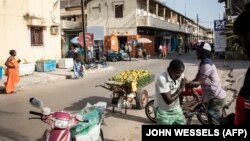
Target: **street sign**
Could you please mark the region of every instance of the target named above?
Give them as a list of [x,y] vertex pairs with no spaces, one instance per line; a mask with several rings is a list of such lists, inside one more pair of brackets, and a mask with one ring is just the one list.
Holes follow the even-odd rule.
[[214,38],[215,36],[214,43],[214,51],[217,52],[225,52],[226,44],[226,37],[225,35],[221,35],[221,34],[223,31],[225,27],[226,23],[226,21],[224,20],[215,20],[214,23]]

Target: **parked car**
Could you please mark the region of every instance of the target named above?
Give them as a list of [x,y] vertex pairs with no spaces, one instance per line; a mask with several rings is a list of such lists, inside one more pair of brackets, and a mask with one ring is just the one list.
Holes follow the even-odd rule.
[[120,52],[112,51],[108,51],[106,57],[107,55],[107,60],[110,61],[115,61],[113,62],[117,61],[120,61],[124,59],[128,58],[128,54],[122,50],[118,51]]

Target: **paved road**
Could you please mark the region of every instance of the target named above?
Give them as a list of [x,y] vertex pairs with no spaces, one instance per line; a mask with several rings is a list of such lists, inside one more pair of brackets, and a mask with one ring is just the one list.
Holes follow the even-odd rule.
[[[87,102],[94,103],[98,101],[103,101],[110,102],[110,91],[100,88],[95,87],[96,84],[101,84],[106,81],[111,77],[126,69],[133,69],[138,68],[150,70],[153,74],[157,75],[164,70],[165,70],[169,63],[170,59],[165,60],[159,59],[141,60],[135,60],[131,61],[126,61],[110,63],[110,65],[115,68],[104,72],[96,73],[91,73],[84,78],[79,80],[70,80],[57,79],[40,84],[34,85],[27,85],[25,89],[21,90],[16,95],[0,95],[0,141],[32,141],[36,140],[41,136],[47,125],[37,120],[28,120],[29,114],[28,115],[29,110],[36,110],[28,104],[29,97],[37,97],[43,99],[45,105],[51,107],[52,111],[57,110],[78,111],[85,106]],[[146,117],[144,111],[133,109],[129,110],[127,115],[123,115],[118,113],[111,113],[111,105],[109,105],[106,120],[107,126],[103,126],[104,131],[105,141],[136,141],[141,140],[141,124],[151,124]],[[190,53],[192,54],[179,56],[175,55],[170,55],[169,58],[173,58],[180,57],[185,63],[186,68],[185,70],[185,74],[188,79],[192,79],[197,71],[197,66],[199,61],[195,59],[194,53]],[[214,60],[218,65],[220,75],[223,81],[228,84],[233,83],[227,81],[230,68],[226,62],[219,60]],[[154,82],[144,88],[149,91],[150,97],[151,99],[154,93]],[[238,70],[238,75],[243,73],[245,70],[244,65],[233,71]],[[239,77],[234,77],[233,81]],[[52,74],[50,78],[54,77]],[[233,86],[237,88],[239,86]]]

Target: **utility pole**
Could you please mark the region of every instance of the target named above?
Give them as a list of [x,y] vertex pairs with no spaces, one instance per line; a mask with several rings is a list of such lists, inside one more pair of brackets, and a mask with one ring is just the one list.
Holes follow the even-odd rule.
[[198,21],[199,23],[198,13],[197,16],[197,43],[199,39],[199,26]]
[[174,4],[174,11],[175,9],[175,0],[173,0]]
[[84,10],[85,10],[84,0],[81,0],[81,5],[82,19],[82,30],[83,34],[82,32],[83,36],[83,44],[84,48],[83,46],[84,50],[84,55],[85,63],[88,63],[87,58],[87,52],[86,43],[86,39],[85,24],[85,14]]
[[186,2],[185,4],[185,17],[186,15]]

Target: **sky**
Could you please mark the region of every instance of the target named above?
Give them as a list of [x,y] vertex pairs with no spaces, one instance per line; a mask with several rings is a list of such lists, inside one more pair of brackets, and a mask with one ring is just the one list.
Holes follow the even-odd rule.
[[182,14],[195,21],[196,23],[197,19],[197,13],[199,21],[198,24],[205,27],[213,29],[214,27],[214,20],[220,20],[223,18],[223,14],[225,10],[224,7],[225,3],[218,3],[218,0],[161,0],[162,2],[166,2],[166,5],[178,12]]

